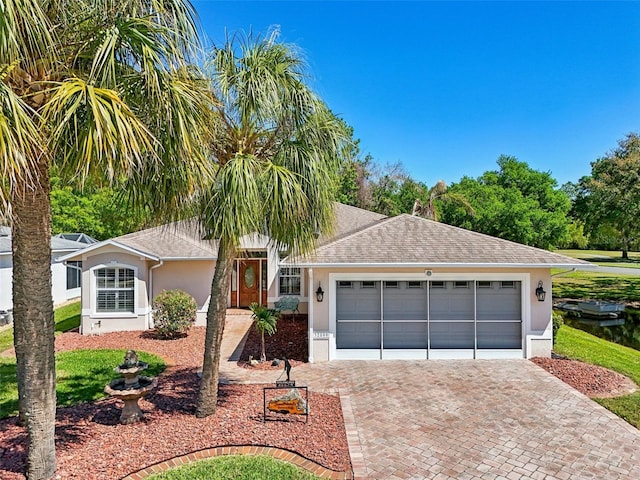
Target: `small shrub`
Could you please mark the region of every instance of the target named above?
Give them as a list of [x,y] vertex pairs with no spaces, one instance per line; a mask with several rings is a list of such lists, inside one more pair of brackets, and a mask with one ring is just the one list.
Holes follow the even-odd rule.
[[555,345],[556,341],[557,333],[560,328],[564,323],[564,319],[562,315],[558,312],[553,312],[552,316],[553,330],[553,344]]
[[197,310],[197,304],[194,298],[190,295],[182,290],[176,289],[177,290],[164,291],[157,296],[153,302],[153,316],[156,334],[159,338],[168,339],[179,337],[184,335],[195,321]]

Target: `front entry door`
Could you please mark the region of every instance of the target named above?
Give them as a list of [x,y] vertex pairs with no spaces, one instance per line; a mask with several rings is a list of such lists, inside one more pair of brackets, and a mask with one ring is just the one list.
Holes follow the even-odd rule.
[[238,277],[239,289],[239,307],[247,307],[254,302],[260,303],[260,260],[240,260],[239,279]]

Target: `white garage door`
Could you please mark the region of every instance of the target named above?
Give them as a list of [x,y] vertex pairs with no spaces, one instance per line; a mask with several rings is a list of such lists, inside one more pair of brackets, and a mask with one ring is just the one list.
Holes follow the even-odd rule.
[[522,356],[521,281],[338,281],[336,285],[336,345],[338,358],[489,358],[495,356]]

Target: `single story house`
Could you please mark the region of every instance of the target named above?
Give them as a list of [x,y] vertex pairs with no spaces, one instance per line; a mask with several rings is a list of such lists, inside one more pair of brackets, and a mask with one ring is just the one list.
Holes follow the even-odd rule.
[[[70,233],[52,236],[51,243],[52,296],[54,305],[59,305],[69,300],[80,296],[81,288],[81,274],[82,268],[81,261],[66,261],[64,264],[60,257],[67,256],[98,241],[82,233]],[[11,228],[6,226],[0,226],[0,310],[8,311],[12,309],[12,283],[13,265]]]
[[[334,233],[320,238],[318,247],[305,257],[291,257],[275,250],[267,237],[257,235],[244,237],[233,269],[228,300],[229,307],[247,307],[252,301],[271,305],[283,297],[297,297],[301,311],[309,314],[309,361],[343,359],[490,358],[550,356],[552,345],[551,268],[572,269],[590,267],[588,262],[409,215],[389,217],[346,205],[335,204]],[[204,325],[217,251],[217,242],[202,239],[195,224],[185,221],[133,233],[102,242],[67,256],[66,261],[82,261],[82,334],[153,328],[150,303],[162,290],[179,288],[191,293],[198,303],[197,324]]]

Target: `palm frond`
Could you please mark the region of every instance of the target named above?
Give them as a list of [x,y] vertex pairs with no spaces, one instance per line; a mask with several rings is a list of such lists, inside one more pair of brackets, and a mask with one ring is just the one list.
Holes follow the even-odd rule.
[[109,181],[114,181],[119,175],[128,176],[146,161],[158,159],[155,150],[157,143],[150,131],[115,91],[95,87],[78,78],[70,78],[52,87],[52,97],[43,110],[43,117],[51,129],[49,146],[60,162],[61,171],[81,179],[104,171]]
[[52,57],[56,52],[51,50],[54,44],[52,32],[53,28],[46,14],[41,7],[42,2],[37,0],[1,0],[0,5],[0,62],[9,63],[19,60],[25,69],[30,70],[35,62]]
[[191,69],[162,76],[162,96],[150,98],[141,114],[158,139],[160,162],[147,162],[128,183],[131,202],[155,213],[164,220],[174,220],[190,213],[195,197],[200,190],[210,187],[217,170],[216,165],[210,160],[208,147],[211,143],[211,126],[213,122],[213,99],[206,83],[197,70]]
[[241,237],[250,234],[264,230],[263,226],[265,205],[261,196],[259,180],[260,164],[258,160],[250,155],[242,155],[238,154],[223,166],[219,166],[215,179],[210,189],[203,192],[200,201],[200,220],[208,237],[229,239],[236,247]]
[[18,179],[27,180],[26,184],[37,179],[32,177],[37,159],[46,152],[42,145],[43,141],[39,127],[34,121],[38,115],[26,103],[11,90],[4,80],[11,70],[11,66],[0,67],[0,170],[2,181],[0,185],[0,212],[8,213],[9,191]]

